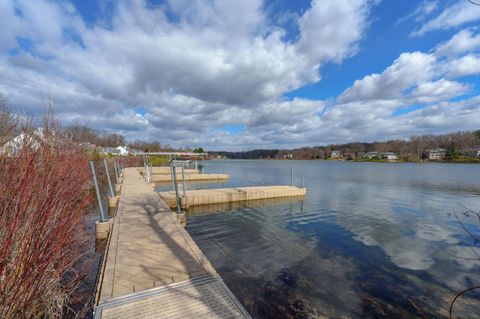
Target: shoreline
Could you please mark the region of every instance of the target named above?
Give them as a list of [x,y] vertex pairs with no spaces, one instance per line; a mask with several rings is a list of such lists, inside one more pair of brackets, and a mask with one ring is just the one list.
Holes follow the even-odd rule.
[[443,164],[480,164],[480,158],[474,158],[466,160],[441,161],[431,161],[427,160],[421,161],[392,160],[383,160],[363,159],[357,160],[335,159],[289,159],[267,158],[248,159],[236,158],[224,158],[220,159],[216,158],[208,159],[210,161],[246,160],[255,161],[268,161],[266,160],[275,161],[334,161],[341,162],[364,163],[409,163],[426,164],[430,163]]

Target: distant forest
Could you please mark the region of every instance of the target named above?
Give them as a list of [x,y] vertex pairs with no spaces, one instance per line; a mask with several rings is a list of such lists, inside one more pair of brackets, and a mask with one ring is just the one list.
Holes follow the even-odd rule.
[[407,140],[392,140],[384,142],[374,142],[366,143],[356,142],[344,144],[334,144],[325,146],[305,147],[287,150],[283,149],[256,150],[240,152],[209,152],[213,156],[223,156],[228,158],[237,159],[302,159],[306,160],[319,159],[328,159],[331,155],[332,151],[340,151],[344,159],[356,159],[369,152],[393,152],[399,155],[400,160],[409,161],[420,161],[425,158],[425,150],[430,149],[441,148],[445,149],[449,159],[454,159],[464,157],[475,157],[480,147],[480,130],[468,131],[458,132],[440,135],[430,135],[414,136]]
[[[428,135],[414,136],[407,140],[391,140],[383,142],[372,142],[368,143],[356,142],[323,146],[306,147],[291,149],[262,149],[238,152],[228,152],[224,151],[208,152],[213,157],[225,157],[233,159],[298,159],[309,160],[330,158],[332,151],[340,151],[343,159],[359,159],[365,154],[371,152],[392,152],[397,154],[402,161],[420,161],[425,158],[425,151],[429,149],[444,148],[447,154],[447,159],[454,159],[468,157],[475,157],[480,149],[480,130],[475,131],[465,131],[439,135]],[[115,147],[121,145],[127,145],[134,149],[151,152],[166,151],[174,150],[170,144],[161,144],[157,141],[151,142],[137,140],[129,143],[124,136],[116,133],[108,134],[102,134],[86,126],[73,126],[65,128],[65,133],[76,142],[81,143],[89,142],[98,146],[109,147]],[[191,151],[190,148],[179,149],[175,147],[175,150]]]

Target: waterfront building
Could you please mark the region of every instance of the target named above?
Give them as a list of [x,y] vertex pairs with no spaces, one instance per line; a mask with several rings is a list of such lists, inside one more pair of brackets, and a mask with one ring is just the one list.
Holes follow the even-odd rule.
[[425,150],[426,158],[429,160],[443,160],[446,156],[446,149],[440,148],[436,148],[434,149],[429,149]]

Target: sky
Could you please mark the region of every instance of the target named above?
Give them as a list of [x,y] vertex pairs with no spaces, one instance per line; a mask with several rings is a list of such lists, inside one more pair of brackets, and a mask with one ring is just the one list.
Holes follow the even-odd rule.
[[436,134],[480,128],[480,8],[467,0],[417,1],[379,0],[269,0],[167,0],[163,1],[121,0],[86,0],[64,1],[32,0],[0,0],[0,94],[7,97],[11,109],[39,117],[51,103],[61,123],[65,125],[87,125],[101,132],[124,134],[130,141],[141,139],[181,147],[203,147],[209,151],[291,148],[357,141],[365,142],[407,138],[421,134]]

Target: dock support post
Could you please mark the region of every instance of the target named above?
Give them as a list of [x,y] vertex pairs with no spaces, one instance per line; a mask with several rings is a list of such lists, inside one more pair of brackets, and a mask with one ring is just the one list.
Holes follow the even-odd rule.
[[107,162],[105,158],[103,160],[106,172],[109,188],[111,197],[115,196],[112,185],[108,168]]
[[291,166],[291,186],[293,186],[293,166]]
[[104,214],[103,208],[100,195],[98,184],[96,176],[95,171],[94,165],[92,160],[90,160],[89,163],[93,181],[96,193],[98,206],[99,206],[100,216],[101,221],[103,222],[107,219],[106,218]]

